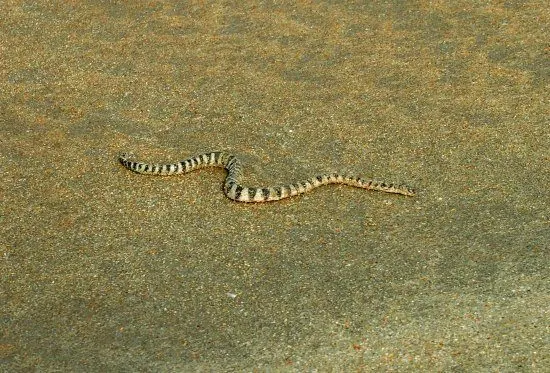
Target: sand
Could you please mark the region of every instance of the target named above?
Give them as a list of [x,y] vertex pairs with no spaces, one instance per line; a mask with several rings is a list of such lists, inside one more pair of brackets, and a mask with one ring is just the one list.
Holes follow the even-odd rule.
[[[549,9],[546,2],[371,2],[284,2],[56,2],[49,5],[6,0],[0,15],[0,296],[1,311],[0,370],[8,372],[348,371],[542,372],[550,366],[550,118]],[[263,204],[238,204],[222,194],[223,169],[205,169],[179,177],[164,178],[135,175],[116,162],[119,152],[130,151],[149,161],[173,161],[212,150],[224,150],[244,158],[247,184],[266,185],[300,180],[322,172],[338,171],[415,186],[419,193],[413,198],[332,185],[289,200]]]

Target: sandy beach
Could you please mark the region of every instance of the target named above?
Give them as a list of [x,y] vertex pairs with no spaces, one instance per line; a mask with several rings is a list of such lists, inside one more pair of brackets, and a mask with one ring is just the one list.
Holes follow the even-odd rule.
[[[0,372],[287,372],[419,372],[547,372],[550,365],[550,87],[549,8],[547,2],[268,2],[27,2],[7,0],[0,15],[0,279]],[[247,186],[279,185],[334,171],[382,181],[408,184],[418,192],[412,197],[331,185],[279,202],[248,204],[233,202],[223,194],[224,169],[206,168],[181,176],[161,177],[133,174],[116,161],[120,152],[130,152],[147,162],[175,162],[203,152],[221,150],[242,158]]]

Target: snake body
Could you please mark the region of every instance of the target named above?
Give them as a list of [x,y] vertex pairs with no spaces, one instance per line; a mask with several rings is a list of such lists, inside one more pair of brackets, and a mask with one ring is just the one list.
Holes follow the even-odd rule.
[[130,156],[126,153],[119,155],[119,161],[128,169],[140,174],[144,174],[166,176],[186,173],[209,166],[225,168],[228,173],[223,186],[223,190],[226,196],[232,200],[240,202],[253,202],[257,203],[280,200],[305,193],[322,185],[335,184],[342,184],[365,189],[410,196],[414,196],[416,191],[405,185],[388,184],[371,180],[366,180],[356,177],[345,176],[335,173],[319,175],[303,181],[278,186],[260,187],[250,187],[242,185],[240,181],[242,174],[242,164],[238,158],[233,155],[222,152],[210,152],[198,155],[176,163],[160,164],[145,163],[131,160]]

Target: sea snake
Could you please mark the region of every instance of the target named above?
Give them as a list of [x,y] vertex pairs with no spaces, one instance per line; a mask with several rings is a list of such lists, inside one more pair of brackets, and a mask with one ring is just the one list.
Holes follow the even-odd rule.
[[242,174],[242,163],[236,156],[221,152],[211,152],[198,155],[176,163],[166,164],[151,164],[131,160],[132,157],[125,153],[119,155],[119,161],[128,169],[137,173],[164,176],[187,173],[197,169],[210,166],[225,168],[228,172],[222,189],[229,199],[240,202],[253,202],[257,203],[280,200],[305,193],[322,185],[335,184],[342,184],[360,188],[410,196],[415,196],[415,190],[405,185],[391,184],[342,175],[335,173],[319,175],[300,182],[277,186],[261,187],[250,187],[242,185],[240,181]]

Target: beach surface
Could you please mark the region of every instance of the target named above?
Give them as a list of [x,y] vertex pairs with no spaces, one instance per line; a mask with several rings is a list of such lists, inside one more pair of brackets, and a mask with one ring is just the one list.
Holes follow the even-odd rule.
[[[549,6],[545,1],[505,2],[178,2],[31,2],[7,0],[0,15],[0,311],[0,372],[354,371],[543,372],[550,366],[550,88]],[[116,159],[124,151],[150,162],[178,161],[203,152],[221,150],[242,158],[247,186],[278,185],[333,171],[412,186],[418,193],[410,197],[331,185],[279,202],[252,204],[235,203],[223,195],[224,169],[208,168],[176,177],[144,176],[129,172]]]

